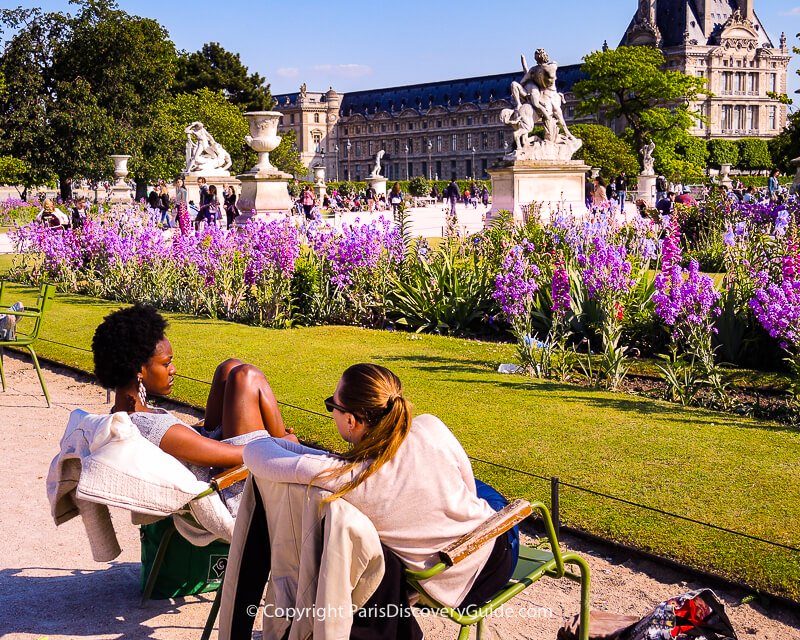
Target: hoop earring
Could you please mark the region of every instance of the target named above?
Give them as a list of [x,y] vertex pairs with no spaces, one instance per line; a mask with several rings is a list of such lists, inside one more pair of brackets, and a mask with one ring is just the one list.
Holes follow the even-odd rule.
[[140,401],[143,406],[147,406],[147,396],[146,389],[143,383],[142,377],[140,374],[138,377],[138,396]]

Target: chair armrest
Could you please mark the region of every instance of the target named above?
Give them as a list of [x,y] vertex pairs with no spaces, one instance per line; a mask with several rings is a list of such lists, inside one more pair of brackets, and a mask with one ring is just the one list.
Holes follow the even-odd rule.
[[35,318],[41,316],[41,312],[36,310],[19,311],[15,311],[9,308],[0,308],[0,314],[13,315],[19,317],[30,317]]
[[244,465],[239,466],[222,472],[211,479],[211,484],[218,492],[236,483],[246,479],[249,474],[249,469]]
[[459,562],[488,542],[498,537],[532,514],[532,507],[528,501],[519,499],[512,502],[503,509],[497,512],[471,532],[449,545],[439,552],[440,559],[446,564],[451,566]]

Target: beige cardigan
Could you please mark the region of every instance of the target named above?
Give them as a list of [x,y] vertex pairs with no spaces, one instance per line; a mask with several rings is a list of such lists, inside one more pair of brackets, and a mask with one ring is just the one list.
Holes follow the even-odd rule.
[[[328,492],[301,484],[275,482],[253,475],[248,480],[239,510],[224,580],[219,623],[219,640],[232,640],[231,629],[237,595],[253,603],[261,601],[261,593],[239,594],[239,577],[242,566],[247,566],[249,560],[243,554],[253,518],[266,516],[271,554],[269,579],[261,608],[263,640],[282,640],[289,628],[288,640],[322,639],[348,640],[352,623],[352,612],[366,602],[381,582],[384,572],[383,552],[378,534],[370,521],[353,506],[341,499],[322,507],[321,500]],[[265,513],[254,513],[256,487],[261,497]],[[251,603],[245,615],[255,617],[257,606]],[[284,612],[294,612],[293,621],[280,614]]]

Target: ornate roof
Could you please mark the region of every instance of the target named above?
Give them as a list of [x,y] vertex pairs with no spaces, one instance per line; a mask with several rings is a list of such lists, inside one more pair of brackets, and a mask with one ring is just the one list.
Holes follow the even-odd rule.
[[[372,114],[383,111],[398,114],[407,109],[426,110],[436,107],[440,107],[449,110],[456,110],[460,105],[473,104],[488,104],[497,100],[511,100],[510,86],[512,81],[519,81],[523,74],[521,70],[516,72],[485,76],[352,92],[343,94],[341,113],[345,116],[352,114]],[[574,84],[583,77],[579,65],[565,65],[558,68],[557,88],[561,92],[570,92]],[[296,105],[299,93],[275,95],[278,102],[277,109],[285,105]]]
[[708,34],[704,30],[703,14],[695,0],[657,0],[655,11],[655,24],[651,24],[648,19],[640,17],[639,12],[634,16],[620,41],[620,45],[643,44],[656,44],[663,48],[675,47],[687,44],[712,46],[719,45],[732,26],[749,27],[754,39],[755,47],[775,48],[759,17],[753,13],[752,22],[741,16],[736,0],[726,0],[722,2],[706,3],[712,18],[712,25]]

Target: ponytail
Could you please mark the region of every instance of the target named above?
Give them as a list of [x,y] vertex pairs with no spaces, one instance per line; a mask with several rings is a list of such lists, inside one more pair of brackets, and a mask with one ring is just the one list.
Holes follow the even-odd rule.
[[323,502],[332,502],[353,490],[374,474],[386,463],[393,458],[410,431],[414,406],[404,397],[400,379],[386,368],[371,364],[361,364],[350,367],[343,375],[339,395],[345,407],[352,408],[353,415],[367,426],[365,436],[349,450],[339,456],[347,463],[342,467],[322,472],[316,478],[333,479],[339,478],[362,466],[363,468],[354,479],[343,484]]

